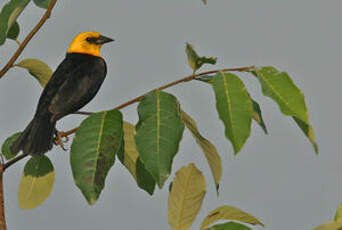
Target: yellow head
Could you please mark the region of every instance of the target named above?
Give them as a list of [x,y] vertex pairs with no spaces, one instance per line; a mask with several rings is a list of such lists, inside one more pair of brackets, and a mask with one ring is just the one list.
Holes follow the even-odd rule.
[[79,34],[73,39],[67,51],[69,53],[80,53],[87,54],[100,57],[100,50],[103,44],[109,42],[114,41],[113,39],[103,36],[100,33],[96,32],[84,32]]

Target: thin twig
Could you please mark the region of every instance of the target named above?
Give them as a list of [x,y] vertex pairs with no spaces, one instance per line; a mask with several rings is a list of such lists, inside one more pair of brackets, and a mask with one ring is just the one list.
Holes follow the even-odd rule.
[[18,161],[24,158],[30,154],[22,154],[18,156],[5,163],[3,166],[3,169],[4,171],[9,167]]
[[3,162],[1,162],[0,167],[0,230],[5,230],[7,229],[6,225],[5,216],[4,197],[3,184],[3,177],[4,167]]
[[8,62],[3,68],[0,72],[0,78],[2,78],[7,71],[11,68],[26,46],[33,37],[39,30],[49,17],[50,17],[51,13],[52,10],[55,5],[57,0],[52,0],[48,8],[45,12],[41,19],[38,23],[33,29],[26,37],[17,50]]
[[[8,62],[0,72],[0,78],[11,68],[16,60],[20,55],[26,46],[33,37],[35,35],[50,16],[53,9],[57,1],[58,0],[52,0],[48,8],[45,12],[41,19],[38,23],[33,29],[26,37],[10,60]],[[15,158],[2,165],[2,170],[4,171],[13,164],[22,159],[26,157],[29,154],[22,154]]]
[[[191,75],[175,81],[160,87],[154,89],[149,92],[151,92],[157,90],[162,90],[178,84],[183,82],[187,82],[192,80],[200,76],[205,75],[211,74],[219,72],[237,71],[241,72],[250,70],[254,67],[250,66],[248,67],[228,68],[216,70],[213,70]],[[142,100],[145,94],[144,94],[133,99],[118,106],[113,109],[115,109],[119,110],[130,105],[140,101],[141,100]],[[74,129],[64,132],[61,133],[61,137],[65,137],[76,132],[78,128],[74,128]],[[82,112],[80,111],[76,114],[89,115],[94,114],[91,112]]]
[[[215,70],[208,71],[191,75],[178,80],[152,90],[150,92],[157,90],[162,90],[178,84],[183,82],[187,82],[192,80],[200,76],[219,72],[238,71],[240,72],[249,71],[254,67],[252,66],[248,67],[228,68],[223,69]],[[139,101],[143,98],[145,94],[144,94],[133,99],[118,106],[114,108],[119,110],[130,105],[135,103]],[[24,158],[30,154],[22,154],[4,164],[4,170],[12,165],[18,161]],[[61,138],[66,137],[76,132],[78,128],[75,128],[65,132],[60,132],[60,136]],[[76,112],[76,114],[86,115],[90,115],[94,113],[90,112],[87,112],[79,111],[80,112]]]

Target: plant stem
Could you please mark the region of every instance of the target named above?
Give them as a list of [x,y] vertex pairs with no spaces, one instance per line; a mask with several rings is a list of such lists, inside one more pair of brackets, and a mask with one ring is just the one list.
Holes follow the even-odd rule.
[[[191,75],[175,81],[160,87],[154,89],[149,92],[151,92],[157,90],[162,90],[178,84],[183,82],[187,82],[192,80],[200,76],[219,72],[238,71],[240,72],[252,70],[253,66],[249,66],[250,67],[224,68],[226,69],[213,70],[200,73],[196,74],[195,73]],[[115,109],[119,110],[130,105],[140,101],[141,100],[142,100],[145,94],[144,94],[133,99],[118,106],[113,109]],[[73,129],[66,132],[62,132],[60,136],[65,137],[77,131],[77,127]],[[77,112],[77,114],[86,115],[90,115],[94,113],[90,112]]]
[[3,165],[3,171],[4,171],[9,167],[18,161],[24,158],[30,154],[23,154],[21,155],[20,155],[7,162]]
[[2,78],[7,71],[11,68],[26,46],[30,41],[33,37],[39,30],[46,21],[49,17],[50,19],[51,12],[57,1],[58,0],[52,0],[48,8],[45,12],[41,19],[38,23],[33,29],[26,37],[14,54],[8,62],[3,68],[0,72],[0,78]]
[[[252,66],[247,66],[249,67],[226,68],[225,69],[213,70],[195,74],[190,75],[181,79],[175,81],[160,87],[154,89],[149,92],[151,92],[157,90],[162,90],[173,86],[183,82],[187,82],[199,77],[203,75],[211,74],[219,72],[238,71],[240,72],[249,71],[255,67]],[[144,94],[133,99],[118,106],[114,108],[119,110],[130,105],[140,101],[144,96],[146,94]],[[4,170],[6,169],[18,161],[24,158],[30,154],[23,154],[16,157],[4,164]],[[66,137],[76,132],[78,128],[75,128],[65,132],[60,132],[60,137]],[[93,112],[86,112],[80,111],[74,114],[89,115],[93,114]]]
[[4,197],[3,184],[3,178],[4,166],[1,161],[0,168],[0,230],[5,230],[7,229],[6,225],[5,216]]
[[[50,17],[52,10],[56,4],[57,0],[52,0],[48,8],[45,12],[41,19],[38,23],[33,29],[26,37],[22,43],[20,43],[17,39],[16,42],[18,43],[19,47],[8,62],[3,68],[0,72],[0,78],[2,78],[13,65],[24,49],[30,41],[39,30],[46,21]],[[5,230],[7,229],[6,225],[5,214],[4,200],[3,181],[3,172],[4,174],[6,168],[10,166],[16,162],[27,156],[27,155],[23,154],[5,164],[1,161],[0,166],[0,230]]]

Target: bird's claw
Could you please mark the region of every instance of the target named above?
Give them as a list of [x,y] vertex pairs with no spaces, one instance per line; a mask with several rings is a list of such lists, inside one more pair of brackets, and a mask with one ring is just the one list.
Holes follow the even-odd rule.
[[[55,144],[60,146],[64,151],[68,151],[67,150],[64,145],[64,143],[67,143],[69,139],[67,135],[66,137],[63,132],[56,131],[55,142]],[[64,140],[62,139],[65,138]]]

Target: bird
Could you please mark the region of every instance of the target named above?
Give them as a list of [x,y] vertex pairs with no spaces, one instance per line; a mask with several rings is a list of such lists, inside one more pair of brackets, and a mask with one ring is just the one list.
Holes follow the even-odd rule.
[[114,39],[104,36],[97,32],[89,31],[91,32],[83,32],[76,35],[70,44],[64,59],[59,65],[52,75],[49,81],[40,96],[34,116],[32,120],[17,139],[13,143],[10,149],[13,154],[15,154],[22,150],[24,154],[29,154],[33,156],[38,155],[42,155],[51,150],[57,137],[56,122],[66,116],[79,110],[95,97],[101,86],[107,74],[107,68],[105,60],[100,56],[100,51],[103,44],[114,41]]

